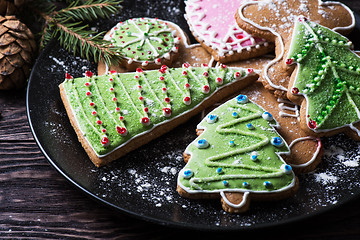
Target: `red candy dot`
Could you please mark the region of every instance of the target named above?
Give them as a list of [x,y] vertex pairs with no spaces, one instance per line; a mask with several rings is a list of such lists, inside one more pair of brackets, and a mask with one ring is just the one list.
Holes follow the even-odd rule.
[[146,106],[143,110],[145,110],[143,111],[147,113],[149,110]]
[[250,73],[250,74],[254,72],[255,71],[251,68],[247,69],[248,73]]
[[186,89],[189,89],[190,88],[190,84],[188,83],[186,83],[185,86]]
[[165,117],[170,117],[172,113],[172,110],[169,108],[163,108],[163,113]]
[[101,144],[104,146],[107,146],[109,143],[109,139],[107,137],[103,137],[101,140]]
[[123,121],[124,119],[123,115],[122,117],[121,115],[119,118],[120,121]]
[[115,97],[112,99],[115,103],[117,100],[117,98]]
[[121,127],[117,126],[116,129],[119,134],[123,136],[127,135],[127,129],[125,127]]
[[292,59],[287,59],[286,62],[287,66],[288,65],[292,64],[294,60]]
[[208,85],[204,85],[202,90],[204,94],[205,93],[209,93],[210,89],[210,88]]
[[318,126],[317,125],[316,121],[309,119],[308,125],[310,129],[314,129]]
[[94,111],[93,110],[92,115],[96,116],[98,114],[96,113],[98,112]]
[[85,85],[87,87],[89,87],[91,85],[90,82],[86,82]]
[[236,78],[238,78],[242,75],[241,74],[240,72],[236,72],[235,75]]
[[141,123],[146,126],[150,124],[150,119],[148,117],[144,117],[142,118],[141,119]]
[[190,67],[190,64],[189,63],[185,63],[184,62],[183,67],[186,68]]
[[183,99],[183,100],[186,105],[189,105],[191,100],[190,97],[189,98],[188,96]]
[[160,76],[159,79],[160,81],[164,81],[164,77],[162,76]]
[[87,93],[86,91],[86,96],[91,96],[92,95],[90,91],[88,91]]
[[94,74],[90,71],[86,71],[85,74],[86,77],[92,77],[93,75]]
[[170,102],[170,98],[168,97],[167,97],[164,99],[166,103],[169,103]]
[[95,105],[94,101],[93,103],[92,101],[90,104],[91,107],[94,107]]
[[102,122],[101,120],[97,120],[96,124],[97,123],[99,126],[100,124],[101,126]]
[[298,94],[299,93],[299,89],[295,87],[293,88],[292,89],[292,93],[294,94]]
[[204,77],[208,77],[209,75],[209,73],[208,72],[204,72],[203,75]]
[[105,133],[106,133],[106,129],[102,129],[102,132]]
[[227,66],[223,64],[221,64],[221,68],[225,69],[226,67],[227,69]]
[[140,68],[137,68],[136,71],[140,73],[144,71]]
[[183,71],[182,73],[184,76],[188,76],[186,75],[188,74],[187,71]]
[[73,78],[70,74],[66,73],[65,74],[65,78],[68,79],[72,79]]

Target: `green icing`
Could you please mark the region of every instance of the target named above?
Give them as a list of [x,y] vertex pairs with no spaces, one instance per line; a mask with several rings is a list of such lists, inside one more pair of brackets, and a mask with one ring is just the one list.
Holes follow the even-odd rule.
[[[73,79],[67,79],[63,84],[68,99],[79,127],[94,150],[100,156],[105,155],[135,137],[152,129],[155,125],[163,123],[192,109],[204,100],[212,95],[216,89],[247,76],[249,71],[239,68],[222,68],[192,67],[185,64],[183,68],[168,68],[164,66],[159,70],[143,71],[138,68],[138,72],[118,74],[117,73],[100,76],[85,77]],[[127,130],[127,135],[122,135],[117,131],[121,128]],[[143,118],[149,118],[149,125],[140,123]],[[109,144],[104,146],[101,141],[104,137],[109,140]],[[217,77],[223,79],[222,86],[216,82]],[[204,85],[209,87],[209,93],[203,93]],[[183,100],[188,97],[192,100],[186,104]],[[166,115],[164,109],[171,110],[170,114]],[[190,83],[190,89],[185,88],[186,83]],[[204,77],[204,73],[208,73],[208,77]],[[91,92],[91,96],[87,96],[87,92]],[[240,73],[240,77],[236,78],[237,73]],[[122,122],[119,118],[124,117]],[[90,86],[85,85],[90,82]],[[141,85],[141,90],[137,87]],[[166,88],[166,93],[162,90]],[[100,120],[101,124],[96,123]],[[96,114],[92,115],[95,110]]]
[[359,109],[360,101],[360,58],[350,49],[351,43],[348,39],[333,31],[327,28],[312,22],[305,20],[296,21],[288,57],[298,63],[298,70],[293,89],[299,89],[299,94],[303,94],[307,100],[307,122],[309,127],[318,130],[327,130],[337,128],[354,123],[360,119],[360,113]]
[[[218,107],[207,115],[198,126],[198,129],[204,129],[204,132],[193,141],[187,148],[185,152],[191,155],[190,159],[179,175],[178,182],[182,188],[191,193],[196,193],[199,191],[210,191],[218,192],[227,189],[246,192],[279,191],[292,186],[294,182],[294,175],[288,165],[279,157],[278,153],[289,153],[288,147],[284,141],[273,128],[276,123],[274,119],[266,120],[261,115],[265,112],[257,105],[251,102],[244,103],[238,102],[238,98],[234,98]],[[271,142],[274,137],[281,139],[283,146],[274,146]],[[199,148],[199,140],[208,142],[209,146],[205,148]],[[251,159],[255,152],[257,156],[256,160]],[[271,186],[264,186],[265,182],[270,182]],[[210,121],[215,116],[217,117],[217,121]],[[286,172],[283,168],[285,165],[289,168]],[[234,112],[237,112],[237,117],[233,117]],[[239,95],[239,97],[244,97],[244,95]]]
[[111,40],[113,45],[121,48],[121,52],[122,56],[139,61],[152,61],[161,57],[168,57],[167,54],[174,50],[175,42],[176,42],[172,34],[173,30],[168,27],[165,23],[161,23],[157,20],[144,18],[134,18],[118,24],[113,28],[113,32],[111,35]]

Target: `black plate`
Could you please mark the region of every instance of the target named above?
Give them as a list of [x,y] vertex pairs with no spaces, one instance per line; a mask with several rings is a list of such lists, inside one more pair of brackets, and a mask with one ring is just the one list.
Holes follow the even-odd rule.
[[[64,73],[68,72],[77,78],[87,69],[95,72],[95,64],[70,55],[53,41],[46,48],[39,57],[34,67],[29,82],[27,96],[27,109],[29,122],[35,138],[41,150],[52,165],[73,184],[99,201],[116,209],[142,219],[166,225],[207,230],[238,230],[278,225],[309,217],[338,206],[360,195],[360,170],[359,166],[360,145],[342,135],[322,140],[326,148],[323,162],[315,172],[300,176],[301,187],[295,196],[283,201],[267,203],[252,203],[250,210],[242,215],[230,214],[223,212],[219,200],[192,200],[181,198],[176,191],[176,177],[178,172],[184,165],[182,153],[185,148],[196,136],[194,131],[201,116],[195,117],[185,124],[105,167],[98,169],[90,161],[81,146],[69,121],[60,98],[58,86],[64,79]],[[171,1],[166,5],[152,1],[126,1],[121,17],[115,17],[112,22],[102,21],[96,27],[100,30],[109,29],[118,21],[133,17],[147,16],[170,20],[178,24],[189,34],[188,28],[183,17],[184,5],[183,1]],[[360,28],[357,24],[357,29],[350,38],[359,40]]]

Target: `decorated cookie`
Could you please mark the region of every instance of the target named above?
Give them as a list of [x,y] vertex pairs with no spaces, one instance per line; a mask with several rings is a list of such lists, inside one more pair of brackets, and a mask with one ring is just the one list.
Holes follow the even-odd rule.
[[232,94],[256,80],[258,76],[254,69],[232,68],[222,65],[217,68],[211,68],[204,64],[200,67],[193,67],[185,62],[181,68],[169,68],[164,65],[158,70],[144,71],[139,68],[135,72],[119,74],[114,72],[101,76],[95,76],[90,72],[85,72],[85,77],[73,79],[70,75],[66,73],[66,79],[60,86],[61,96],[71,122],[77,134],[79,139],[89,156],[96,166],[100,166],[118,158],[146,143],[184,122],[192,116],[223,98]]
[[297,173],[304,173],[313,171],[321,161],[322,158],[323,148],[320,138],[309,136],[307,132],[301,129],[298,119],[300,115],[300,106],[297,105],[287,100],[275,97],[271,92],[264,88],[260,82],[251,85],[240,91],[243,94],[247,96],[253,102],[265,109],[279,123],[276,127],[277,132],[284,138],[290,149],[290,154],[281,155],[284,159],[293,169]]
[[[221,196],[224,210],[230,212],[245,212],[249,207],[250,200],[261,200],[286,198],[294,194],[298,187],[298,183],[290,165],[285,163],[280,154],[289,153],[289,148],[286,142],[276,131],[274,127],[277,123],[270,113],[249,100],[247,96],[241,94],[228,101],[209,113],[197,127],[204,131],[185,149],[185,154],[190,156],[186,165],[180,172],[178,176],[178,191],[182,196],[192,198],[205,198]],[[239,202],[233,201],[234,195]]]
[[264,38],[270,41],[276,42],[276,58],[265,67],[261,75],[261,78],[266,88],[272,90],[277,96],[286,97],[286,92],[288,88],[291,71],[284,64],[287,53],[285,47],[291,39],[291,31],[298,16],[303,16],[317,23],[344,34],[348,33],[355,27],[355,19],[351,10],[346,6],[341,3],[332,1],[326,2],[315,0],[266,0],[264,1],[250,1],[245,3],[240,6],[236,14],[236,19],[239,26],[248,32],[256,36]]
[[360,131],[358,130],[360,117],[360,58],[355,52],[351,50],[352,43],[345,37],[327,28],[310,21],[305,18],[299,17],[295,24],[286,60],[286,64],[297,67],[288,67],[293,71],[291,77],[289,89],[287,96],[292,101],[301,105],[300,117],[303,129],[307,130],[311,134],[319,136],[328,136],[346,130],[348,131],[353,130],[360,139]]
[[274,49],[274,44],[266,42],[264,39],[255,37],[252,36],[240,28],[237,24],[234,17],[236,10],[243,1],[243,0],[222,1],[212,0],[190,0],[185,1],[186,5],[185,11],[186,11],[185,17],[189,25],[191,31],[194,36],[210,54],[211,53],[215,60],[225,63],[245,59],[262,55]]
[[[214,65],[213,64],[214,60],[210,54],[199,44],[190,44],[187,35],[183,31],[178,25],[174,23],[169,21],[161,20],[163,22],[170,28],[176,31],[177,35],[176,39],[178,50],[176,59],[171,62],[171,66],[176,68],[181,67],[184,62],[188,63],[194,67],[200,67],[202,63],[206,63],[210,66]],[[114,64],[110,67],[105,64],[101,61],[99,61],[98,66],[98,75],[102,75],[107,73],[110,71],[115,71],[121,73],[127,72],[129,71],[126,67],[119,65]],[[157,65],[154,67],[162,67]]]
[[180,34],[177,29],[173,28],[166,22],[158,19],[142,18],[133,18],[119,23],[111,29],[109,33],[105,37],[105,39],[111,41],[111,46],[115,46],[120,48],[121,65],[130,70],[134,70],[139,67],[146,69],[155,69],[160,67],[165,64],[170,65],[177,54]]

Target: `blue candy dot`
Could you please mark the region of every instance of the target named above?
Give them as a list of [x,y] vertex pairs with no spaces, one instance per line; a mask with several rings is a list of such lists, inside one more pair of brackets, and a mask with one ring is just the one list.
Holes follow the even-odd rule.
[[183,173],[183,178],[188,179],[192,177],[193,175],[193,171],[191,170],[184,170]]
[[252,152],[254,153],[251,153],[250,157],[252,161],[256,161],[258,158],[258,156],[256,152]]
[[281,166],[281,170],[283,170],[285,174],[291,174],[292,172],[292,167],[290,165],[284,164]]
[[250,123],[248,123],[247,126],[247,128],[251,130],[255,129],[255,127]]
[[238,117],[238,113],[237,112],[233,112],[232,115],[235,119],[236,118]]
[[223,184],[224,186],[228,186],[229,184],[229,182],[225,180],[224,179]]
[[245,95],[238,95],[236,99],[238,103],[239,103],[243,104],[248,102],[248,97]]
[[283,140],[279,137],[273,137],[271,140],[271,144],[277,147],[280,147],[284,145],[284,144]]
[[272,186],[272,183],[269,181],[265,181],[264,184],[265,188],[266,186],[267,188]]
[[218,120],[218,116],[213,114],[209,115],[207,118],[207,122],[211,124],[216,122]]
[[220,174],[223,173],[222,168],[218,168],[217,170],[216,168],[216,172]]
[[263,118],[268,121],[272,121],[273,120],[273,116],[268,112],[264,112],[262,115]]
[[232,141],[229,141],[229,146],[232,147],[235,145],[234,141],[230,140]]
[[201,149],[206,148],[209,146],[209,142],[208,141],[204,139],[201,139],[197,141],[196,146]]
[[245,188],[249,187],[249,183],[247,182],[243,182],[242,186],[243,184],[243,187],[247,187]]

